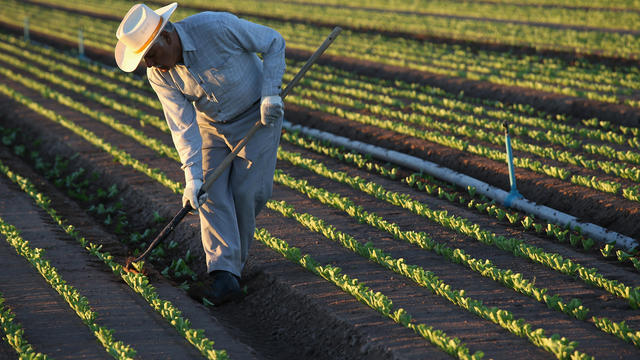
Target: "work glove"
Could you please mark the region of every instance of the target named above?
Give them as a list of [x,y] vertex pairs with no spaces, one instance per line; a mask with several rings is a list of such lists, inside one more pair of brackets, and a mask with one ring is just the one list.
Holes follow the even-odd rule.
[[197,213],[197,209],[209,198],[206,192],[198,198],[198,194],[203,184],[202,180],[198,179],[192,179],[187,181],[183,192],[183,196],[182,200],[183,208],[189,202],[194,210],[194,213]]
[[266,96],[262,98],[261,103],[261,123],[265,126],[273,126],[274,123],[283,117],[284,113],[284,105],[281,97],[277,95],[271,96]]

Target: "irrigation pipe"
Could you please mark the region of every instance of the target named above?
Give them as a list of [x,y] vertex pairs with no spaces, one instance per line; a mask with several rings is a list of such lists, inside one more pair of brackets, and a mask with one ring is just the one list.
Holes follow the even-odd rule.
[[546,206],[537,204],[524,198],[513,199],[509,198],[510,193],[481,181],[437,164],[420,158],[384,148],[361,142],[326,132],[291,123],[285,120],[283,124],[283,128],[332,143],[357,152],[370,155],[376,158],[408,168],[425,173],[464,188],[470,186],[476,188],[476,192],[503,204],[510,199],[510,207],[524,212],[564,227],[569,226],[574,229],[579,228],[582,233],[601,243],[614,243],[619,247],[628,251],[639,246],[638,242],[632,238],[591,223],[582,222],[578,218]]

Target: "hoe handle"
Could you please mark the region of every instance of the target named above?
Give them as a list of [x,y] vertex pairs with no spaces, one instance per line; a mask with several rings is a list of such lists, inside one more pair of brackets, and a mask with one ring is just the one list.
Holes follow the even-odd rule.
[[[218,177],[226,170],[237,155],[245,146],[247,142],[262,126],[261,121],[257,121],[242,140],[236,144],[231,153],[227,155],[219,166],[210,174],[206,177],[205,181],[198,194],[199,197],[208,191],[208,190]],[[318,49],[312,55],[287,86],[280,94],[281,98],[284,99],[310,68],[338,36],[342,29],[339,27],[335,27]],[[145,252],[131,262],[137,262],[143,260],[158,244],[166,239],[187,214],[194,209],[188,201],[186,205],[176,214],[169,224],[166,225],[149,246]]]

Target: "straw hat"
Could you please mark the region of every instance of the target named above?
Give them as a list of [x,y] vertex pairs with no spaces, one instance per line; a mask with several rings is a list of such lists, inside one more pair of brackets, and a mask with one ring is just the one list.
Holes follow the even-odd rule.
[[125,16],[117,29],[116,36],[118,39],[115,49],[115,58],[118,66],[125,72],[131,72],[136,69],[140,62],[163,29],[171,15],[177,7],[177,3],[175,2],[154,11],[145,4],[137,4],[132,7]]

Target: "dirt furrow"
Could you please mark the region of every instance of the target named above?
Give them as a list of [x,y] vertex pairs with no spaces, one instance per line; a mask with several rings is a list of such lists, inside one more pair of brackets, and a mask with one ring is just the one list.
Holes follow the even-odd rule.
[[[637,316],[628,306],[624,300],[619,299],[601,289],[596,288],[525,259],[516,257],[510,253],[483,244],[475,240],[444,228],[428,219],[364,194],[345,185],[341,185],[303,169],[295,167],[284,161],[279,161],[278,167],[299,178],[307,180],[312,184],[320,186],[348,197],[360,205],[389,221],[398,223],[404,230],[424,231],[433,238],[454,247],[460,247],[476,258],[487,258],[492,260],[496,266],[525,274],[529,278],[536,279],[536,284],[568,298],[576,297],[584,301],[588,307],[596,309],[602,306],[601,302],[606,301],[611,312],[607,311],[607,316],[620,317],[632,320]],[[327,159],[300,148],[285,145],[284,148],[322,161],[332,170],[343,171],[352,176],[357,176],[384,186],[386,190],[409,194],[413,199],[425,203],[433,210],[445,210],[451,215],[463,217],[487,230],[499,236],[513,237],[522,240],[527,244],[539,247],[548,252],[557,253],[588,268],[595,267],[607,278],[618,280],[632,287],[640,286],[640,281],[635,270],[616,261],[603,259],[597,249],[588,252],[575,249],[567,244],[563,245],[541,237],[526,233],[490,217],[412,189],[397,182],[361,171],[331,159]],[[348,229],[352,226],[357,226],[352,219],[349,225],[333,224],[341,228]],[[344,216],[339,210],[321,210],[326,214],[333,213]],[[385,235],[367,235],[366,237],[380,238]]]
[[[24,239],[30,242],[30,246],[45,249],[45,256],[58,271],[61,277],[88,299],[89,303],[98,314],[97,323],[115,331],[115,338],[131,345],[137,350],[139,356],[146,358],[172,357],[176,358],[182,356],[199,357],[199,352],[181,336],[135,292],[117,278],[101,260],[88,254],[84,248],[58,229],[46,213],[39,209],[26,194],[5,188],[2,192],[4,200],[0,202],[0,216],[20,230]],[[51,332],[46,327],[39,331]],[[12,284],[21,284],[15,281],[8,281]],[[28,287],[23,292],[28,293]]]
[[[351,219],[345,219],[343,214],[334,214],[336,210],[329,210],[315,201],[309,201],[306,197],[277,185],[274,199],[285,200],[302,212],[308,212],[323,219],[340,230],[353,235],[362,242],[370,241],[396,258],[404,258],[408,264],[417,264],[428,270],[434,271],[440,278],[457,289],[464,289],[469,296],[482,300],[486,306],[495,306],[513,312],[516,317],[523,317],[537,327],[542,327],[549,333],[559,333],[579,342],[587,353],[598,357],[609,356],[605,353],[599,353],[599,348],[610,346],[624,347],[627,354],[635,353],[633,346],[628,346],[620,340],[602,333],[590,324],[570,318],[559,312],[548,309],[545,305],[502,286],[462,266],[454,264],[435,254],[398,240],[392,240],[389,234],[372,229]],[[278,166],[293,175],[308,180],[313,186],[322,186],[349,197],[358,204],[390,221],[398,223],[402,230],[426,231],[434,240],[465,249],[470,255],[490,259],[503,269],[510,269],[524,274],[527,279],[535,278],[537,286],[555,285],[550,290],[552,295],[563,290],[567,302],[571,299],[566,292],[569,287],[573,296],[583,297],[585,292],[590,296],[601,296],[609,300],[613,297],[601,290],[596,290],[558,273],[501,251],[455,233],[407,212],[402,213],[392,206],[376,201],[368,200],[366,195],[361,195],[329,181],[324,181],[305,171],[298,171],[279,162]],[[623,316],[628,320],[633,320],[636,315],[623,301],[617,300],[619,306],[604,313],[600,309],[596,309],[594,314]],[[324,254],[331,252],[323,248],[312,253]],[[351,263],[342,259],[342,263]],[[413,293],[421,293],[414,289]],[[393,212],[398,213],[394,218]]]
[[[57,359],[68,359],[77,356],[89,359],[110,359],[110,357],[88,328],[63,299],[24,258],[17,254],[14,248],[7,243],[4,236],[0,236],[0,256],[4,268],[0,275],[0,289],[6,301],[4,305],[12,310],[16,317],[14,321],[21,324],[24,331],[24,338],[34,347],[35,351],[44,353]],[[9,186],[4,178],[0,182],[0,190],[2,194],[2,204],[16,199],[15,195],[8,192]],[[15,352],[3,339],[0,348],[7,349],[7,356],[18,359]],[[5,351],[0,351],[0,355],[4,359]],[[5,216],[4,211],[0,216]]]
[[[409,187],[398,180],[393,180],[361,170],[331,158],[326,157],[305,149],[282,142],[283,148],[289,151],[300,153],[304,156],[324,163],[329,168],[345,172],[351,176],[356,176],[379,184],[389,191],[410,194],[413,199],[423,202],[433,209],[440,210],[445,210],[452,214],[464,217],[499,236],[507,236],[519,238],[531,245],[543,248],[545,251],[558,253],[564,257],[572,259],[588,267],[595,267],[602,270],[605,275],[614,277],[632,286],[640,286],[640,279],[637,275],[637,271],[627,266],[623,266],[617,261],[604,259],[598,249],[587,251],[575,248],[568,243],[563,244],[555,242],[544,236],[539,236],[533,233],[524,232],[520,226],[512,226],[506,220],[500,221],[483,213],[479,214],[475,211],[469,209],[465,206],[447,201]],[[399,208],[388,209],[383,206],[383,210],[392,217],[395,211],[401,213],[406,211]],[[281,161],[278,165],[283,166],[287,162]],[[461,189],[463,193],[467,189]],[[481,244],[479,248],[485,248]]]
[[[332,285],[290,263],[280,255],[259,244],[255,244],[251,260],[243,277],[243,283],[249,287],[251,293],[240,303],[213,309],[211,314],[236,338],[246,342],[262,356],[271,359],[299,359],[301,353],[320,359],[349,358],[398,358],[404,346],[388,346],[396,340],[377,335],[374,340],[370,341],[371,334],[361,329],[360,320],[368,318],[370,323],[386,322],[392,327],[399,326],[367,308],[364,313],[356,311],[348,319],[343,316],[343,311],[352,312],[354,308],[341,306],[344,298],[356,304],[359,310],[364,306]],[[74,168],[83,167],[89,172],[96,171],[100,176],[93,185],[106,188],[115,183],[118,187],[127,211],[135,216],[135,227],[142,229],[154,226],[154,211],[167,220],[179,211],[179,196],[130,168],[114,163],[111,156],[102,154],[91,145],[60,126],[3,97],[0,109],[3,126],[20,128],[28,138],[40,140],[39,149],[51,162],[56,154],[69,158],[75,154],[80,154],[72,159],[70,166]],[[189,249],[195,258],[192,268],[200,275],[205,275],[204,258],[199,241],[199,232],[196,217],[187,217],[167,241],[175,240],[179,243],[178,251],[183,254]],[[262,215],[258,219],[258,226],[279,226],[278,218],[273,224]],[[326,296],[319,296],[319,289],[325,289]],[[321,284],[315,287],[306,287],[310,283]],[[437,352],[435,356],[444,358],[443,353]]]
[[[311,111],[289,103],[287,107],[287,119],[295,124],[299,124],[347,137],[356,140],[410,154],[452,169],[486,182],[499,188],[509,189],[507,164],[501,163],[419,139],[407,137],[387,130],[361,124],[317,111]],[[571,184],[523,169],[516,169],[518,191],[528,199],[570,214],[588,222],[592,222],[599,225],[635,238],[640,235],[639,208],[636,202],[611,196],[602,192]]]
[[[152,126],[141,127],[138,121],[132,121],[132,119],[122,113],[105,106],[90,102],[90,106],[98,111],[109,115],[124,123],[144,132],[149,136],[162,140],[164,144],[172,148],[173,144],[169,136]],[[546,164],[568,169],[574,173],[578,173],[588,176],[597,175],[600,180],[612,180],[621,183],[624,187],[636,185],[632,182],[624,179],[617,178],[607,175],[603,175],[599,172],[548,159],[542,159]],[[81,94],[68,90],[47,82],[43,82],[52,88],[81,102],[91,101]],[[162,112],[158,110],[150,109],[145,106],[137,104],[129,100],[123,102],[124,104],[131,105],[134,109],[138,109],[155,116],[162,121],[163,117]],[[474,143],[479,143],[494,149],[499,145],[490,144],[483,141],[475,140]],[[28,72],[19,71],[19,73],[31,78],[37,78],[36,76]],[[93,86],[86,86],[90,90],[99,93],[103,90]],[[539,142],[526,140],[534,145]],[[524,153],[525,157],[530,157],[532,154]],[[120,98],[111,94],[112,98],[116,99]],[[517,156],[521,153],[515,150],[515,155]],[[419,125],[414,125],[418,128],[424,128]],[[549,144],[541,144],[544,146],[549,146]],[[73,79],[68,78],[66,79],[73,81]],[[43,67],[42,71],[47,71]],[[149,97],[154,95],[147,94]]]

